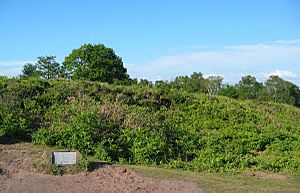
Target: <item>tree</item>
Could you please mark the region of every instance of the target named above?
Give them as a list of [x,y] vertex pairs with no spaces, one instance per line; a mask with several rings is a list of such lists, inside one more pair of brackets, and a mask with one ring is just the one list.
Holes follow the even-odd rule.
[[300,90],[299,86],[296,85],[290,82],[287,82],[287,85],[290,91],[291,96],[294,97],[295,101],[295,104],[294,105],[300,108]]
[[210,76],[206,79],[201,72],[194,72],[189,76],[179,76],[169,83],[170,87],[178,89],[181,89],[190,92],[207,93],[211,95],[212,94],[216,94],[219,90],[221,87],[221,85],[223,78],[219,76]]
[[198,72],[193,72],[193,73],[190,77],[189,86],[187,87],[188,89],[188,91],[193,92],[204,92],[206,91],[205,84],[206,84],[205,82],[205,78],[204,78],[202,73],[201,72],[197,73]]
[[41,56],[36,59],[38,59],[36,63],[37,70],[41,77],[48,80],[52,78],[56,78],[59,76],[60,70],[60,65],[55,60],[56,57],[54,56]]
[[140,85],[145,86],[152,86],[152,82],[146,79],[140,79],[141,80],[137,83]]
[[112,83],[116,80],[129,80],[129,75],[127,74],[127,70],[123,65],[122,59],[116,55],[113,49],[105,47],[103,44],[84,44],[78,49],[74,49],[65,59],[63,63],[62,70],[65,77],[73,79],[82,79],[94,81],[98,81]]
[[211,95],[215,94],[220,90],[223,78],[219,76],[209,76],[206,80],[206,86],[207,92],[210,96]]
[[293,97],[290,89],[291,89],[289,82],[286,81],[278,76],[270,76],[268,80],[266,81],[264,90],[261,92],[260,97],[261,100],[274,101],[274,102],[285,103],[293,105],[295,105],[296,100],[294,96]]
[[177,76],[174,80],[170,82],[170,86],[173,88],[187,90],[187,88],[189,84],[189,77],[187,76]]
[[39,75],[37,70],[37,66],[31,63],[26,63],[23,67],[22,73],[21,77],[25,78],[30,77],[37,76]]
[[256,99],[261,88],[262,88],[262,84],[258,82],[257,81],[255,77],[248,75],[244,77],[242,77],[242,78],[237,85],[237,87],[238,95],[239,99]]
[[154,84],[155,86],[155,87],[159,88],[163,88],[166,89],[170,87],[167,81],[160,80],[156,80]]
[[234,86],[227,84],[226,84],[221,87],[219,92],[217,93],[220,95],[225,96],[236,99],[238,98],[237,88]]

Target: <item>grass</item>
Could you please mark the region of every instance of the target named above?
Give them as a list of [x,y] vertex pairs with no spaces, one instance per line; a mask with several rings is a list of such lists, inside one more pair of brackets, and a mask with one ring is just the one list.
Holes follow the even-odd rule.
[[206,192],[240,192],[238,193],[247,192],[300,192],[300,176],[293,176],[288,174],[257,171],[246,171],[239,174],[232,175],[232,174],[201,173],[180,170],[172,169],[166,169],[149,167],[141,166],[128,166],[129,168],[143,176],[159,179],[174,179],[179,180],[192,181],[196,183]]

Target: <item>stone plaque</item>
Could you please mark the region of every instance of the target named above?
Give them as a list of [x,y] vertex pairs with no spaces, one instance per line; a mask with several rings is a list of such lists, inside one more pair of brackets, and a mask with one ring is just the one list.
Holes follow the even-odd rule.
[[52,155],[52,164],[67,165],[72,164],[76,164],[77,157],[76,152],[53,152]]

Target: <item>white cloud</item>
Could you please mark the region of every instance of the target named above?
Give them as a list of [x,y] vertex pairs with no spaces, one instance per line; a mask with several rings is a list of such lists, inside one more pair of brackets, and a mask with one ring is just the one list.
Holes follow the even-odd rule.
[[276,41],[276,43],[283,44],[300,44],[300,39],[295,39],[293,40],[280,40]]
[[12,67],[14,68],[10,68],[6,70],[0,70],[0,75],[5,76],[11,77],[15,76],[20,75],[22,71],[22,67]]
[[268,72],[260,72],[252,74],[258,79],[258,80],[262,82],[266,80],[271,76],[278,76],[284,79],[292,82],[296,84],[300,85],[300,71],[296,72],[288,70],[280,70],[276,69]]
[[18,66],[22,66],[27,63],[35,63],[35,61],[18,60],[17,60],[12,60],[8,61],[0,61],[0,67],[9,67]]
[[[182,50],[176,54],[161,56],[153,60],[145,61],[138,64],[131,63],[131,64],[127,66],[130,74],[134,77],[147,77],[152,78],[160,76],[170,80],[171,78],[179,75],[190,74],[195,71],[198,72],[202,72],[205,74],[222,74],[226,82],[227,75],[231,80],[234,73],[236,77],[235,79],[239,79],[241,74],[255,74],[262,71],[273,71],[279,68],[289,66],[288,70],[300,73],[300,39],[294,40],[282,40],[273,42],[249,45],[236,45],[217,47],[207,50],[196,50],[192,51],[188,48],[186,52]],[[291,77],[293,75],[283,71],[282,70],[281,75],[287,77],[287,76]]]
[[287,70],[276,70],[268,74],[268,78],[270,76],[278,76],[282,78],[300,78],[300,74],[297,74]]
[[24,64],[29,63],[35,63],[35,61],[23,60],[12,60],[8,61],[0,61],[0,75],[8,76],[10,77],[20,75],[22,71]]
[[222,47],[218,50],[206,51],[191,52],[180,54],[168,56],[164,56],[157,59],[148,63],[150,63],[162,66],[162,65],[167,67],[179,65],[238,65],[245,65],[266,64],[264,65],[273,64],[280,64],[285,62],[297,64],[300,60],[300,45],[267,45],[262,44],[258,45],[246,45],[230,46]]

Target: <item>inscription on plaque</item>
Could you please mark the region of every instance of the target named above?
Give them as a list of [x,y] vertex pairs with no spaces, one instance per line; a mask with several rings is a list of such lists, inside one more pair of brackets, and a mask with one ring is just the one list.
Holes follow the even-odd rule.
[[72,164],[76,164],[76,156],[77,158],[76,152],[53,152],[52,155],[52,164],[67,165]]

